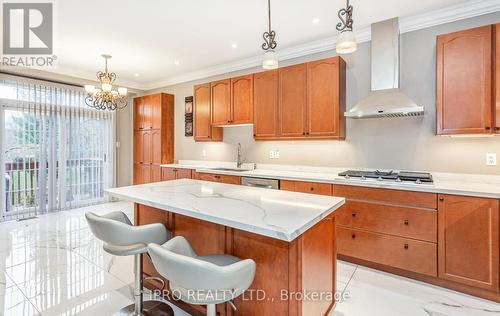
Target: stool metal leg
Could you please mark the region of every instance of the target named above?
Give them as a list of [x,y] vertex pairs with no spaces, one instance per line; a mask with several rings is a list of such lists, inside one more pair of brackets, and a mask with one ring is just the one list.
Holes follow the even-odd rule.
[[142,279],[141,268],[140,270],[141,262],[141,257],[139,254],[135,254],[137,255],[134,255],[134,276],[135,280],[134,285],[134,295],[135,311],[135,315],[140,316],[142,313],[143,292]]
[[216,314],[216,305],[214,304],[208,304],[207,307],[207,314],[205,315],[210,316],[216,316],[217,312]]

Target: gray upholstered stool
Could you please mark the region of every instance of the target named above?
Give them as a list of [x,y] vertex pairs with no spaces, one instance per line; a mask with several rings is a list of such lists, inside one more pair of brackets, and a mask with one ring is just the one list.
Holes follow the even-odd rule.
[[157,244],[149,244],[149,254],[157,271],[170,282],[170,287],[174,296],[188,303],[196,305],[207,305],[207,316],[216,316],[216,304],[228,302],[234,307],[231,301],[248,289],[254,280],[256,265],[254,261],[250,259],[242,260],[234,256],[226,255],[197,256],[187,240],[180,235],[171,239],[161,246]]
[[169,234],[163,224],[152,224],[134,227],[124,212],[114,212],[100,216],[88,211],[85,215],[91,231],[97,238],[104,242],[104,250],[112,255],[121,256],[134,255],[134,272],[135,276],[134,297],[134,303],[122,309],[114,315],[174,315],[172,308],[166,303],[158,301],[147,301],[143,302],[142,285],[142,278],[140,269],[141,263],[141,254],[147,253],[149,243],[163,243],[168,240]]

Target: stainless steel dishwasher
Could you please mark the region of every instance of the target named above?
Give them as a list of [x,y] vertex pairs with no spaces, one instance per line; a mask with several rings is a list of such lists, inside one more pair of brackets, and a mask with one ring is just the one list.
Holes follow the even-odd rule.
[[241,184],[244,186],[257,187],[261,188],[274,189],[279,189],[279,180],[273,179],[256,178],[248,177],[242,177],[241,180]]

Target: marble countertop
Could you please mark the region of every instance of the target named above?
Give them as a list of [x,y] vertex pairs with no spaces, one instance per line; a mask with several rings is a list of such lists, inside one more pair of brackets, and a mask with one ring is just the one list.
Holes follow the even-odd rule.
[[307,194],[210,182],[187,179],[175,180],[109,189],[105,191],[111,196],[187,216],[242,230],[286,241],[292,241],[345,203],[345,198]]
[[[294,166],[262,164],[257,165],[257,169],[248,171],[222,171],[212,169],[217,167],[236,168],[235,163],[225,162],[185,161],[181,161],[177,164],[172,164],[162,165],[163,167],[184,168],[193,169],[199,172],[234,175],[248,177],[318,182],[322,183],[339,184],[381,188],[414,191],[471,196],[490,198],[500,198],[500,176],[492,175],[459,174],[451,173],[431,172],[434,179],[434,184],[421,184],[389,182],[382,182],[375,180],[346,179],[338,176],[338,173],[350,169],[361,169],[359,168],[334,168],[326,167]],[[244,164],[244,168],[253,168],[253,164]]]

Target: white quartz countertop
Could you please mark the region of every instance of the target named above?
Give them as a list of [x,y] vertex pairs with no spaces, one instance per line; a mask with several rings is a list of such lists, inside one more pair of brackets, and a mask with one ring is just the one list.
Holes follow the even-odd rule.
[[242,230],[286,241],[292,241],[345,203],[345,198],[307,194],[210,182],[187,179],[175,180],[109,189],[105,191],[111,196],[179,214]]

